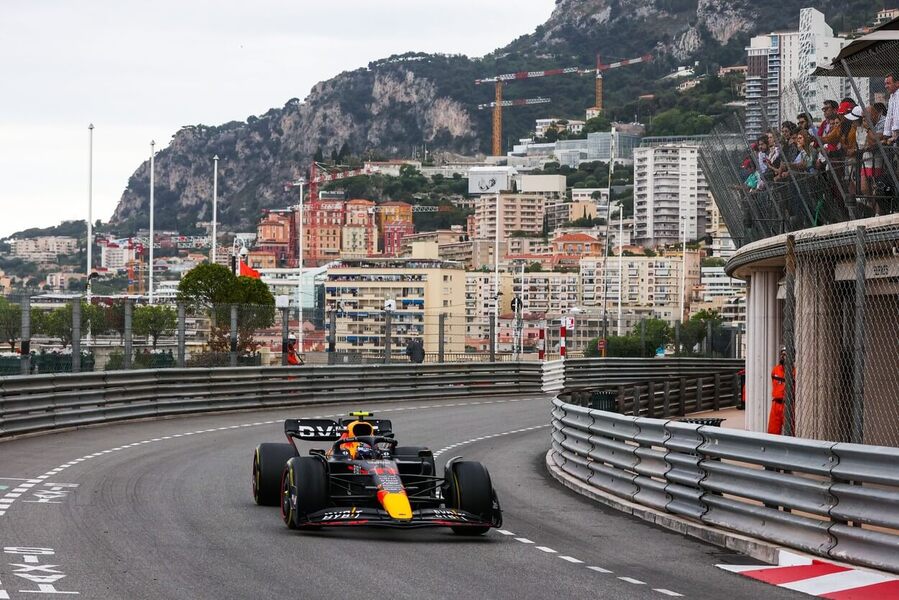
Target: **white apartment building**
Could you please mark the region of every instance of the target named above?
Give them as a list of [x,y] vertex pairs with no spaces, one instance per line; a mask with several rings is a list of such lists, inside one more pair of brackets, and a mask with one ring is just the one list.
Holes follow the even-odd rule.
[[111,271],[117,271],[127,268],[128,264],[134,261],[138,260],[139,249],[136,244],[129,244],[127,240],[116,242],[111,242],[105,245],[101,246],[101,267],[105,268]]
[[522,298],[522,309],[525,314],[541,313],[552,316],[557,316],[566,313],[579,305],[579,274],[575,272],[544,271],[540,272],[523,273],[517,272],[513,274],[512,295]]
[[[499,198],[499,206],[501,223],[500,230],[500,241],[506,241],[513,232],[519,231],[538,235],[542,233],[544,224],[546,199],[544,195],[534,194],[510,193],[500,193]],[[486,195],[479,198],[475,209],[476,238],[481,239],[494,239],[496,234],[497,211],[497,195]]]
[[[489,342],[490,324],[494,316],[496,298],[495,273],[483,271],[470,271],[465,274],[465,303],[466,339],[472,347],[482,347]],[[500,314],[508,312],[512,297],[512,273],[502,272],[499,279],[499,290]]]
[[715,298],[730,298],[745,295],[746,289],[746,282],[742,280],[729,277],[726,273],[723,266],[717,266],[715,267],[701,267],[701,273],[700,286],[698,289],[698,296],[704,301],[711,301]]
[[567,183],[565,175],[533,175],[523,174],[518,176],[516,181],[519,193],[540,194],[548,198],[565,198],[567,189]]
[[711,199],[708,186],[700,167],[698,147],[690,144],[666,144],[652,147],[642,147],[635,150],[634,195],[634,242],[645,247],[680,243],[684,237],[689,242],[705,236]]
[[421,340],[426,352],[438,352],[440,313],[446,314],[445,352],[463,352],[465,333],[465,273],[458,265],[438,260],[413,258],[409,259],[349,259],[328,268],[325,283],[326,304],[338,311],[336,321],[336,350],[345,352],[382,353],[386,346],[386,317],[388,309],[391,314],[391,356],[398,359],[404,355],[407,343],[413,339]]
[[[579,201],[588,201],[595,202],[598,207],[602,207],[603,212],[604,212],[609,200],[609,188],[571,188],[571,200],[576,202]],[[594,193],[599,193],[599,198],[593,198]]]
[[31,262],[55,262],[58,255],[70,255],[76,253],[78,249],[78,241],[75,237],[57,236],[42,236],[34,238],[12,239],[8,240],[12,256]]
[[586,123],[581,120],[572,120],[557,118],[544,118],[535,120],[535,137],[541,138],[545,136],[547,131],[551,128],[555,128],[560,133],[564,131],[575,134],[581,133]]
[[[846,78],[814,77],[810,74],[819,66],[827,66],[850,40],[834,35],[832,28],[827,25],[824,14],[813,8],[804,8],[800,10],[798,30],[769,33],[751,38],[747,53],[746,98],[745,128],[748,136],[756,137],[765,129],[765,120],[772,127],[778,127],[783,120],[795,121],[798,114],[803,111],[794,85],[798,85],[807,108],[817,120],[823,100],[838,100],[846,96],[855,96]],[[858,78],[857,82],[864,100],[869,100],[869,79]]]
[[631,309],[650,308],[656,317],[672,323],[680,319],[680,307],[683,295],[684,311],[688,311],[692,293],[700,281],[700,252],[688,250],[686,258],[686,274],[683,287],[681,287],[681,271],[684,261],[680,255],[648,257],[644,256],[622,256],[619,280],[619,261],[617,256],[609,256],[606,262],[602,257],[584,257],[580,262],[581,305],[586,308],[616,310],[619,302],[619,286],[622,292],[620,302],[622,306]]

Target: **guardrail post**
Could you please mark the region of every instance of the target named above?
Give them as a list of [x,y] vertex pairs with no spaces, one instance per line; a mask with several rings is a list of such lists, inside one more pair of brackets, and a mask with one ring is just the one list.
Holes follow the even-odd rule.
[[711,359],[713,350],[712,347],[712,337],[713,333],[711,321],[706,321],[706,357]]
[[696,411],[698,412],[703,410],[704,386],[704,381],[702,377],[698,377],[696,381],[697,388],[696,393]]
[[387,364],[391,363],[392,353],[392,314],[388,309],[385,313],[385,326],[384,349],[384,363]]
[[648,396],[647,417],[651,418],[655,418],[655,381],[650,381],[647,383],[648,387]]
[[686,379],[682,376],[679,380],[678,409],[678,416],[686,416]]
[[865,362],[865,323],[866,285],[865,226],[859,226],[856,230],[856,268],[855,291],[854,330],[852,396],[851,413],[852,417],[851,432],[851,442],[860,444],[864,443],[864,398],[865,380],[864,376]]
[[334,353],[336,349],[336,325],[337,311],[332,309],[329,315],[329,326],[328,349],[328,353]]
[[[236,304],[232,304],[230,308],[230,367],[237,367],[237,348],[238,308]],[[302,317],[299,325],[302,327]]]
[[447,314],[445,313],[440,313],[439,316],[438,343],[438,363],[445,363],[445,330]]
[[626,402],[625,397],[625,385],[618,385],[617,402],[617,409],[619,414],[625,414],[625,406]]
[[31,368],[30,343],[31,335],[31,321],[30,296],[26,294],[21,301],[21,343],[20,362],[21,372],[24,376],[30,374]]
[[795,274],[796,268],[795,239],[793,235],[788,235],[786,241],[786,258],[785,293],[783,327],[783,335],[786,354],[785,360],[784,417],[783,434],[788,436],[795,435],[794,426],[795,416],[794,412],[795,366],[795,340],[794,336],[795,318]]
[[186,354],[185,349],[186,318],[185,307],[183,303],[178,303],[178,315],[177,338],[177,342],[178,346],[177,351],[177,365],[180,369],[185,367]]
[[133,352],[133,308],[131,299],[125,299],[124,302],[123,349],[123,368],[127,370],[132,368]]
[[288,362],[289,313],[289,307],[283,307],[280,309],[281,315],[281,319],[282,329],[281,333],[282,337],[281,364],[283,366],[287,366]]
[[496,362],[496,340],[495,329],[496,325],[495,320],[491,318],[489,322],[489,346],[490,362]]
[[81,298],[80,296],[73,299],[72,304],[72,333],[71,346],[72,350],[71,361],[71,372],[76,373],[80,372],[81,368]]
[[667,418],[670,414],[670,393],[671,391],[670,380],[666,380],[664,383],[663,396],[663,412],[662,417]]
[[720,410],[720,405],[721,395],[720,391],[721,383],[721,377],[720,373],[715,373],[714,378],[713,405],[713,409],[716,411]]

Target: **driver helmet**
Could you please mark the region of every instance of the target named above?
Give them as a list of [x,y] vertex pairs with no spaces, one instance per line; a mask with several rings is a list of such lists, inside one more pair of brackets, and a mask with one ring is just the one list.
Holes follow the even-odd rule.
[[[347,438],[353,438],[374,435],[374,429],[372,425],[366,422],[357,420],[350,423],[347,428]],[[343,449],[345,449],[353,459],[360,458],[371,458],[374,450],[365,444],[357,442],[349,442],[342,445]]]

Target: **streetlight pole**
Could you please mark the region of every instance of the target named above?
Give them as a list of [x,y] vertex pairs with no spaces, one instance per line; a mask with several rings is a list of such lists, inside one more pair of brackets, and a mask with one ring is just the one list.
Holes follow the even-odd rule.
[[154,305],[154,275],[153,271],[154,263],[154,245],[155,235],[154,220],[155,206],[154,202],[155,180],[155,141],[151,139],[150,172],[150,204],[149,227],[149,303]]
[[608,260],[608,256],[610,249],[609,237],[611,216],[610,218],[612,194],[612,183],[614,167],[615,153],[615,127],[613,126],[610,132],[610,157],[608,171],[608,188],[607,215],[605,232],[603,262],[602,270],[603,272],[603,292],[602,341],[601,356],[604,358],[606,354],[608,331],[608,274],[607,270]]
[[305,178],[300,177],[297,181],[299,188],[299,204],[298,227],[298,274],[297,297],[298,316],[299,324],[297,336],[299,350],[302,354],[304,350],[303,313],[303,275],[304,253],[304,210],[303,187],[306,181]]
[[686,230],[687,222],[683,213],[683,198],[680,199],[679,206],[680,218],[682,230],[682,257],[680,291],[680,320],[684,321],[685,289],[686,261]]
[[214,155],[214,171],[213,194],[213,208],[212,231],[212,252],[211,256],[213,265],[217,263],[217,189],[218,167],[218,163],[219,159],[218,155]]
[[93,239],[92,208],[92,176],[93,170],[92,166],[93,148],[93,134],[94,126],[91,122],[88,127],[89,131],[89,161],[88,184],[88,204],[87,227],[87,237],[86,244],[87,248],[86,283],[86,292],[88,304],[91,300],[91,284],[92,262],[92,243]]
[[500,237],[501,221],[500,217],[501,201],[501,194],[497,191],[496,198],[496,224],[494,256],[494,290],[495,294],[494,315],[494,348],[499,349],[499,344],[500,284],[499,265]]

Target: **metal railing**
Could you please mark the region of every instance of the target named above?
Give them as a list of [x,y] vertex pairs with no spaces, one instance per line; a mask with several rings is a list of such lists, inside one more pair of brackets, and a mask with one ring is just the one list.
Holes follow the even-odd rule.
[[569,476],[620,499],[700,523],[718,527],[823,556],[899,572],[899,449],[799,439],[664,420],[618,415],[553,400],[551,463]]
[[546,377],[540,363],[458,364],[326,366],[317,367],[258,367],[171,369],[8,377],[0,379],[0,437],[123,420],[190,413],[355,401],[361,404],[373,401],[403,401],[482,396],[515,396],[542,395]]

